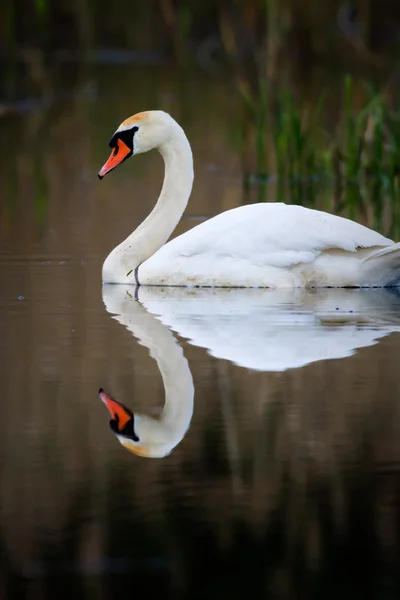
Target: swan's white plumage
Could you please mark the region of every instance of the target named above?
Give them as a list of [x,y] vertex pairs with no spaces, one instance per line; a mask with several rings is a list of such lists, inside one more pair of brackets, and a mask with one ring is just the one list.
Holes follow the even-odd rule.
[[386,246],[394,243],[380,234],[348,219],[296,205],[287,205],[283,203],[258,203],[229,210],[199,225],[168,243],[151,258],[155,259],[156,255],[161,259],[182,256],[187,257],[210,253],[217,255],[227,255],[241,259],[249,259],[249,254],[253,263],[266,264],[279,267],[288,267],[299,262],[307,262],[324,250],[331,249],[339,249],[352,252],[359,248],[366,248],[374,246]]
[[[343,276],[342,261],[350,258],[347,253],[354,253],[363,248],[380,248],[394,243],[376,232],[348,219],[300,206],[280,203],[264,203],[239,207],[225,212],[201,224],[171,241],[161,248],[140,267],[140,281],[145,284],[168,283],[184,285],[183,278],[193,285],[213,285],[207,278],[211,273],[219,285],[227,285],[222,265],[237,285],[262,285],[270,288],[280,281],[283,288],[285,279],[290,287],[290,280],[299,279],[297,286],[301,286],[300,275],[302,266],[310,264],[326,250],[338,250],[343,252],[335,255],[335,262],[339,271],[331,276]],[[296,271],[282,271],[295,266],[301,267]],[[251,281],[245,281],[253,278],[253,270],[258,279]],[[359,253],[358,257],[366,258],[366,254]],[[315,264],[308,271],[313,271]]]
[[[400,245],[353,221],[337,216],[299,206],[280,203],[267,203],[248,205],[227,211],[205,222],[166,244],[183,213],[191,193],[193,178],[193,163],[190,145],[181,127],[164,111],[150,111],[133,116],[116,130],[126,137],[129,127],[134,125],[133,150],[134,155],[157,147],[165,160],[165,179],[158,202],[146,220],[123,242],[110,253],[103,266],[103,281],[113,283],[135,283],[137,276],[140,283],[146,285],[242,287],[367,287],[393,285],[400,281]],[[390,252],[381,252],[387,246],[394,247]]]

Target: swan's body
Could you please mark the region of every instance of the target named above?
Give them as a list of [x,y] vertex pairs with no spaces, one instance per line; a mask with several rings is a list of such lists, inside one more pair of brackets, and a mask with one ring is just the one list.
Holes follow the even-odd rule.
[[283,203],[269,203],[248,205],[227,211],[201,224],[175,239],[166,243],[181,217],[190,196],[193,180],[193,165],[190,145],[181,127],[167,114],[161,111],[149,111],[130,118],[118,128],[110,143],[115,150],[99,174],[100,178],[131,155],[157,148],[165,160],[165,179],[158,202],[146,220],[123,242],[110,253],[103,265],[103,281],[110,283],[138,283],[142,285],[291,288],[296,287],[381,287],[396,285],[400,282],[400,245],[353,221],[323,212]]

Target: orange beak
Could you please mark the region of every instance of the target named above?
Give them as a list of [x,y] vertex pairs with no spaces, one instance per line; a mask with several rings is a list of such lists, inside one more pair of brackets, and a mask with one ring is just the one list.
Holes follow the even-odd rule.
[[121,139],[118,139],[116,145],[113,149],[111,154],[109,158],[97,174],[100,180],[108,173],[120,164],[127,158],[129,157],[132,152],[131,148],[124,143]]
[[100,398],[104,403],[108,409],[113,419],[117,421],[117,426],[119,431],[122,431],[127,423],[132,419],[132,415],[130,411],[120,403],[107,394],[101,387],[99,393]]

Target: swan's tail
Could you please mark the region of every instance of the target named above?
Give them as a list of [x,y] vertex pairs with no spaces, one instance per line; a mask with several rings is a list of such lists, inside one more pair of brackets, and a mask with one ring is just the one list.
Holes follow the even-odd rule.
[[363,260],[363,269],[366,273],[369,281],[373,283],[374,286],[385,287],[396,287],[400,286],[400,242],[399,242],[375,251]]

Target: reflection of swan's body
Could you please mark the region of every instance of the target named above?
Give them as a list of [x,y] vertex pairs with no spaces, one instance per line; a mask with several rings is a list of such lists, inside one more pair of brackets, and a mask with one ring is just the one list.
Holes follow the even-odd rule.
[[149,313],[133,296],[131,286],[107,286],[103,287],[103,300],[108,311],[147,347],[159,366],[165,388],[165,406],[158,420],[132,413],[102,391],[100,396],[113,414],[112,429],[126,449],[142,456],[162,457],[169,453],[182,439],[189,426],[192,415],[194,391],[191,373],[181,348],[166,325],[189,339],[192,344],[207,348],[213,355],[252,369],[279,371],[302,366],[315,361],[349,356],[358,348],[369,346],[392,331],[400,330],[400,297],[385,290],[320,290],[316,293],[304,290],[291,291],[269,290],[193,290],[174,288],[139,288],[139,299],[149,311],[158,314],[158,318]]
[[[326,359],[342,358],[350,355],[358,348],[369,346],[392,331],[400,330],[400,296],[387,290],[319,290],[315,292],[304,290],[253,290],[239,289],[211,290],[172,288],[140,287],[138,291],[139,301],[164,324],[195,345],[208,349],[213,356],[229,360],[243,367],[267,371],[282,371]],[[107,301],[107,306],[118,306],[119,300],[132,290],[122,286],[103,286],[103,296]]]
[[165,405],[159,417],[155,418],[135,413],[134,415],[120,403],[114,400],[101,390],[100,397],[107,405],[113,417],[110,424],[119,441],[130,451],[141,456],[152,457],[164,457],[180,442],[189,426],[193,411],[194,388],[191,373],[181,347],[176,341],[171,331],[152,316],[138,302],[131,302],[129,296],[121,296],[118,302],[110,305],[105,297],[105,302],[108,312],[117,313],[115,318],[135,335],[141,344],[148,348],[152,357],[156,360],[162,377],[165,390]]
[[396,285],[400,277],[400,245],[367,228],[348,219],[294,205],[288,206],[282,203],[263,203],[244,206],[224,212],[165,244],[181,217],[190,196],[193,179],[192,155],[189,143],[181,127],[168,115],[161,111],[150,111],[133,116],[122,123],[111,140],[112,154],[99,173],[100,178],[132,155],[158,148],[165,161],[165,179],[159,200],[150,215],[131,235],[111,252],[103,266],[103,282],[190,286],[255,287],[314,287],[379,286]]

